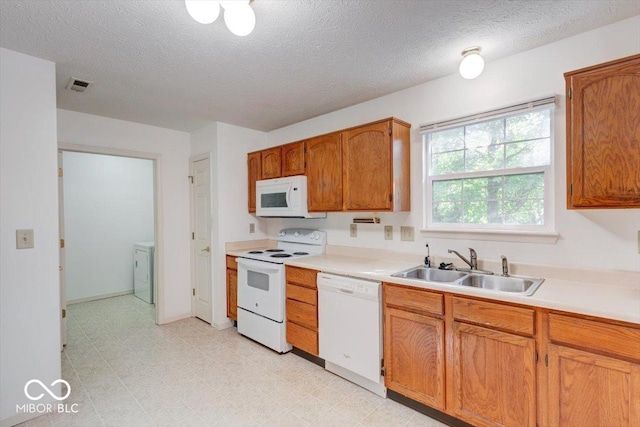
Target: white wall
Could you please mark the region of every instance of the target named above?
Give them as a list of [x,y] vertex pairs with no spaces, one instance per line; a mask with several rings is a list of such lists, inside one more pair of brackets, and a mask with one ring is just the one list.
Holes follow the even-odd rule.
[[158,310],[159,321],[163,323],[191,316],[190,288],[189,179],[190,134],[184,132],[81,113],[58,109],[58,144],[64,148],[77,144],[99,151],[108,152],[115,150],[126,152],[129,157],[155,155],[157,179],[156,186],[156,197],[158,201],[156,247],[156,259],[158,263],[157,287],[159,291]]
[[73,152],[63,152],[64,179],[64,220],[66,291],[67,302],[93,297],[106,296],[133,290],[133,243],[154,241],[154,173],[152,160]]
[[[212,273],[213,299],[213,325],[220,328],[229,325],[226,315],[226,286],[225,243],[232,241],[263,239],[267,236],[267,222],[247,213],[248,186],[246,169],[247,153],[264,147],[266,143],[266,133],[218,122],[206,126],[192,133],[191,141],[192,157],[209,152],[212,166],[212,210]],[[256,223],[256,233],[249,233],[249,223]]]
[[[26,381],[37,378],[47,385],[61,377],[60,342],[60,295],[59,280],[56,119],[55,67],[54,63],[0,48],[0,300],[0,422],[3,426],[25,420],[33,416],[21,417],[16,414],[16,405],[30,403],[23,391]],[[34,229],[34,249],[16,250],[16,229]],[[47,395],[38,403],[53,403],[53,399]]]
[[[269,220],[269,235],[273,238],[281,227],[291,225],[316,227],[328,230],[328,244],[394,249],[405,252],[423,252],[425,241],[429,241],[432,252],[439,256],[446,256],[447,247],[464,251],[469,245],[477,249],[480,259],[498,260],[501,254],[507,255],[510,260],[529,263],[581,267],[597,267],[626,270],[640,270],[640,258],[638,254],[637,233],[640,228],[640,210],[587,210],[569,211],[565,208],[565,191],[566,185],[564,72],[634,54],[640,53],[640,16],[553,43],[536,49],[489,63],[479,78],[468,81],[455,74],[268,133],[268,147],[387,117],[394,116],[412,123],[411,162],[412,212],[382,215],[384,225],[394,225],[395,236],[392,242],[384,240],[382,226],[359,225],[358,238],[350,238],[348,225],[357,214],[329,214],[326,220]],[[554,199],[555,225],[561,237],[556,244],[459,240],[437,238],[416,232],[423,226],[422,166],[421,138],[417,130],[420,124],[468,115],[550,94],[560,95],[560,103],[554,114],[554,153],[555,195]],[[416,242],[399,242],[399,225],[415,226]]]

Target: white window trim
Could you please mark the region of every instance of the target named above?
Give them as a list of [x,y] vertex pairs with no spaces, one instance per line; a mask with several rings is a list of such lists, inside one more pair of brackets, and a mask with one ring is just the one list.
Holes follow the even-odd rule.
[[[419,131],[423,136],[422,146],[423,162],[423,228],[419,231],[431,237],[435,237],[459,239],[470,239],[540,243],[556,243],[560,235],[555,230],[554,181],[555,147],[554,134],[554,116],[555,96],[527,102],[465,117],[421,126]],[[429,161],[428,142],[426,134],[451,128],[464,126],[475,123],[542,109],[551,109],[550,136],[550,165],[476,172],[470,172],[442,175],[435,177],[437,181],[455,178],[455,179],[543,172],[545,189],[544,194],[544,225],[472,224],[433,223],[431,205],[433,177],[429,175]]]

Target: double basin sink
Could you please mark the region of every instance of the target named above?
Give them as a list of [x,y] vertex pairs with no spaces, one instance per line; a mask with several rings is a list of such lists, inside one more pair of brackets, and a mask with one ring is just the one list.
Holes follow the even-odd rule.
[[430,282],[434,282],[463,287],[478,288],[490,291],[528,296],[532,295],[542,283],[545,279],[515,276],[500,276],[470,272],[466,272],[453,270],[444,270],[422,266],[419,266],[393,274],[392,277],[398,277],[425,281]]

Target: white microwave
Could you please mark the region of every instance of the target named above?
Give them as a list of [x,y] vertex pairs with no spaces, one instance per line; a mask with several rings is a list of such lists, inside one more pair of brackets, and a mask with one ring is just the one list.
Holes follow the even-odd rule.
[[303,175],[256,181],[256,214],[261,217],[320,218],[326,217],[326,213],[309,213],[307,205],[307,177]]

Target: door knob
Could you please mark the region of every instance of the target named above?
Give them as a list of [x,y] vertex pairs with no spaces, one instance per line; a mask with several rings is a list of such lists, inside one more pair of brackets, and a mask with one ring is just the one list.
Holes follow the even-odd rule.
[[210,248],[208,245],[207,247],[201,250],[201,251],[210,252]]

